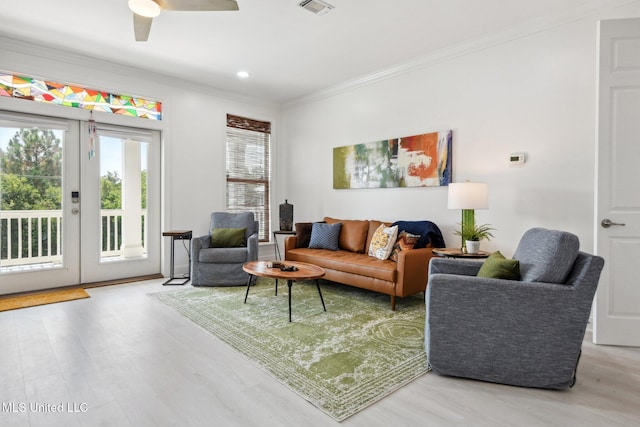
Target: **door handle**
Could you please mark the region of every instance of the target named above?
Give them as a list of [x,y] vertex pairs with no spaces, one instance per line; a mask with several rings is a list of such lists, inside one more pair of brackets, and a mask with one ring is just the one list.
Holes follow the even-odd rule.
[[623,223],[617,223],[613,222],[609,219],[603,219],[601,222],[601,226],[604,228],[608,228],[612,226],[625,226],[625,224]]

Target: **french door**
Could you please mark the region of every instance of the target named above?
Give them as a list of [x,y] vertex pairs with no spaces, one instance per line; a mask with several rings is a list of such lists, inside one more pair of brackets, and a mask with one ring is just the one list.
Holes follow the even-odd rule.
[[[96,128],[94,142],[87,140],[81,157],[83,194],[81,222],[82,238],[80,243],[81,253],[81,283],[87,283],[160,273],[160,131],[129,128],[98,124]],[[90,135],[89,122],[83,122],[81,128],[84,135]],[[89,153],[92,149],[95,154],[92,158]]]
[[160,269],[160,132],[112,126],[96,125],[94,134],[89,133],[89,123],[78,121],[4,112],[0,112],[0,294],[23,292],[158,273]]
[[80,228],[79,206],[72,198],[72,193],[79,191],[80,185],[78,158],[80,139],[78,122],[74,121],[22,115],[0,112],[0,293],[5,294],[63,286],[79,282],[80,272],[79,258],[80,254],[79,244]]

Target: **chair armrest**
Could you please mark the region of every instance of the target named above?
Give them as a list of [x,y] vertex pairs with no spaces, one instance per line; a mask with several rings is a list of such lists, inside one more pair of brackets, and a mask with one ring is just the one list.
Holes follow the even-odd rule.
[[578,311],[586,309],[586,317],[588,317],[592,300],[585,301],[580,308],[576,288],[562,284],[520,281],[448,274],[431,274],[427,291],[428,300],[427,311],[432,320],[438,320],[437,316],[451,320],[457,319],[455,323],[467,321],[475,323],[479,327],[493,323],[497,326],[524,330],[528,332],[551,325],[557,333],[559,317],[566,318],[573,315]]
[[421,248],[419,249],[413,249],[399,252],[397,262],[396,295],[402,297],[425,291],[427,283],[429,260],[433,257],[432,248]]
[[247,259],[249,261],[255,261],[258,259],[259,251],[259,238],[258,233],[253,233],[247,240],[247,248],[248,252]]
[[482,262],[478,260],[458,259],[437,257],[434,256],[431,260],[429,266],[429,274],[450,274],[470,276],[476,276],[482,264]]
[[191,258],[194,262],[198,262],[200,249],[207,248],[210,246],[210,235],[202,235],[204,236],[199,236],[192,239],[191,244],[191,255],[190,253]]
[[295,249],[297,246],[297,236],[293,235],[295,236],[289,236],[284,239],[284,258],[286,261],[287,257],[287,252],[292,249]]

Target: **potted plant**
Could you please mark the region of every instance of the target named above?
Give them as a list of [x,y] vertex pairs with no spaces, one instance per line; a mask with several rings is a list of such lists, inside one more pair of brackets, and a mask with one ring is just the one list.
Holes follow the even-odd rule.
[[482,239],[490,240],[494,235],[490,232],[496,230],[488,224],[477,225],[473,225],[468,227],[461,227],[461,229],[454,232],[455,235],[461,236],[465,243],[467,253],[474,254],[479,252],[480,242]]

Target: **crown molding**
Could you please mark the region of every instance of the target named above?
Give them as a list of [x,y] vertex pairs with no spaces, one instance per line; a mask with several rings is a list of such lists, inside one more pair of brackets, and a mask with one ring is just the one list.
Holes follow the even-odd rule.
[[[92,70],[98,70],[123,77],[128,80],[133,76],[147,80],[151,80],[159,85],[176,86],[176,76],[123,63],[102,59],[96,56],[91,56],[57,46],[52,46],[37,42],[33,40],[18,39],[9,34],[0,31],[0,49],[40,58],[72,66],[76,68],[86,68],[88,72]],[[249,103],[278,109],[281,107],[278,103],[233,92],[223,90],[203,82],[194,80],[190,81],[181,77],[181,84],[194,91],[235,102]],[[147,95],[140,93],[131,93],[131,89],[124,89],[116,87],[106,87],[88,82],[70,82],[68,77],[57,77],[53,75],[42,76],[42,70],[34,71],[18,69],[0,61],[0,67],[3,71],[27,74],[33,77],[47,79],[93,87],[97,86],[101,89],[116,92],[126,93],[133,96],[140,96],[163,101],[157,94]]]
[[630,4],[639,2],[640,0],[589,0],[578,6],[553,15],[530,20],[520,25],[482,37],[464,42],[453,46],[441,49],[398,65],[334,85],[286,102],[282,105],[284,109],[299,105],[313,102],[328,98],[359,88],[407,74],[483,50],[498,46],[522,38],[550,30],[557,27],[577,21],[603,10],[621,7]]

